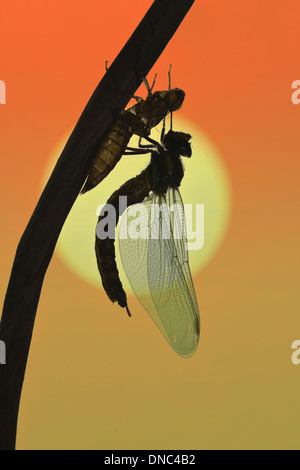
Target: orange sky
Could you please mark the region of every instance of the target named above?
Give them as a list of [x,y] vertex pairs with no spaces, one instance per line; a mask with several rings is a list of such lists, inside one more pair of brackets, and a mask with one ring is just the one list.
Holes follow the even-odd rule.
[[[47,275],[39,307],[22,399],[18,440],[18,448],[117,448],[121,449],[140,448],[299,448],[299,369],[291,364],[291,344],[300,334],[298,285],[299,281],[299,128],[300,106],[291,104],[292,82],[300,78],[297,56],[300,44],[299,29],[300,4],[294,0],[279,2],[198,0],[152,71],[158,72],[157,89],[166,88],[166,71],[172,62],[173,85],[183,88],[187,94],[181,114],[207,135],[221,153],[232,187],[233,203],[231,221],[225,240],[212,261],[194,280],[200,306],[203,329],[199,349],[192,359],[183,361],[165,344],[136,301],[131,298],[138,317],[130,324],[120,311],[109,303],[102,292],[78,279],[55,254]],[[0,105],[0,134],[1,172],[0,201],[2,217],[0,291],[3,300],[17,244],[39,197],[41,181],[52,151],[64,135],[74,126],[91,94],[105,72],[105,60],[112,61],[152,3],[146,0],[100,2],[93,0],[82,2],[69,0],[46,2],[14,0],[2,6],[0,24],[1,58],[0,77],[7,85],[7,105]]]

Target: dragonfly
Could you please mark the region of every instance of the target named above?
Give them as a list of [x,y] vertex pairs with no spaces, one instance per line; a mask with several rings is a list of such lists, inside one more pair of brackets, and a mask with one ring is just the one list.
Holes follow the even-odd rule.
[[179,88],[175,88],[171,89],[171,66],[169,72],[169,89],[165,91],[159,91],[153,92],[156,79],[155,75],[151,88],[146,78],[142,78],[148,93],[146,99],[136,96],[132,97],[138,102],[126,110],[118,111],[116,120],[108,130],[103,139],[91,166],[85,183],[81,191],[81,195],[93,189],[112,171],[123,155],[133,134],[135,134],[141,138],[149,136],[151,129],[158,125],[169,114],[180,109],[183,103],[185,96],[185,92]]
[[181,157],[191,157],[190,134],[170,130],[166,135],[164,126],[160,143],[148,138],[149,143],[136,149],[128,149],[127,153],[143,154],[151,152],[150,164],[140,174],[123,184],[109,199],[100,214],[96,232],[96,254],[98,267],[106,294],[112,302],[117,302],[131,316],[127,301],[127,297],[120,279],[115,256],[115,232],[104,238],[103,231],[108,208],[113,208],[116,214],[115,225],[117,227],[122,211],[120,199],[126,197],[127,208],[119,225],[119,246],[123,267],[132,289],[138,299],[174,350],[181,356],[186,358],[192,356],[197,349],[200,332],[200,319],[198,305],[189,264],[184,211],[184,207],[179,189],[184,173]]

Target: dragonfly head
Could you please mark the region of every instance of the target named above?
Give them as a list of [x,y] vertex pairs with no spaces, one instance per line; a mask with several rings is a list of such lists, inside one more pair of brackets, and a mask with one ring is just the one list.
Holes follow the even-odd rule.
[[192,154],[191,145],[190,143],[191,135],[186,133],[180,132],[176,132],[171,130],[163,137],[162,142],[163,146],[170,152],[174,152],[180,155],[180,156],[190,158]]

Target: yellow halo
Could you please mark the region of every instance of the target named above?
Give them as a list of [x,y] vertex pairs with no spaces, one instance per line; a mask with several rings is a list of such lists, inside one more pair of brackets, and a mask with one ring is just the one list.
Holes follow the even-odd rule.
[[[188,159],[184,158],[185,175],[180,188],[182,198],[185,204],[204,204],[204,247],[200,250],[189,252],[191,272],[196,274],[212,259],[221,244],[228,227],[231,209],[231,189],[227,172],[218,151],[204,134],[186,119],[180,118],[176,115],[174,130],[179,130],[192,135],[192,157]],[[136,156],[124,156],[107,178],[94,190],[79,197],[73,207],[61,233],[58,243],[56,252],[70,270],[85,281],[102,289],[101,279],[98,271],[94,252],[95,238],[95,230],[97,223],[97,208],[106,202],[110,195],[126,181],[138,174],[146,167],[149,160],[149,155],[140,155]],[[64,146],[67,139],[63,139],[51,155],[50,163],[43,177],[43,184],[47,180]],[[117,248],[117,262],[121,280],[125,290],[130,293],[131,289],[123,269]],[[156,140],[160,140],[160,126],[153,131],[152,135]],[[138,138],[133,137],[129,146],[137,146]]]

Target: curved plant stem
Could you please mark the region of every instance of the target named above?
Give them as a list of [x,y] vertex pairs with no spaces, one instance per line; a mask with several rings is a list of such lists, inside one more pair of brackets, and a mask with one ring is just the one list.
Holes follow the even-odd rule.
[[93,93],[70,137],[44,190],[18,246],[5,299],[0,327],[0,340],[5,341],[7,354],[6,365],[0,365],[0,450],[11,450],[15,448],[17,423],[19,404],[37,308],[44,278],[63,225],[84,183],[92,160],[104,134],[113,121],[113,109],[124,109],[127,104],[166,46],[195,0],[156,0],[115,60]]

